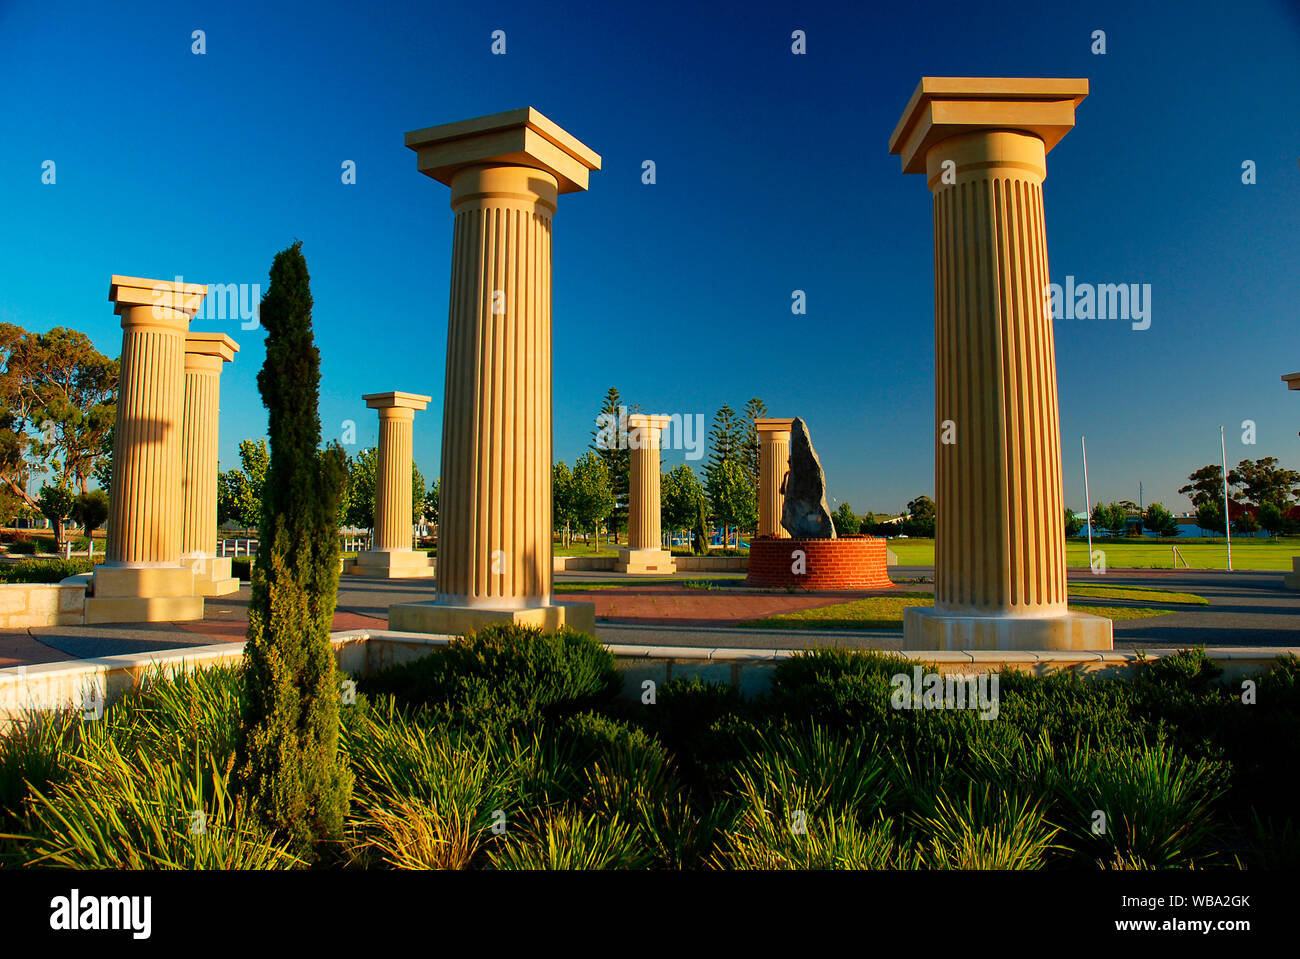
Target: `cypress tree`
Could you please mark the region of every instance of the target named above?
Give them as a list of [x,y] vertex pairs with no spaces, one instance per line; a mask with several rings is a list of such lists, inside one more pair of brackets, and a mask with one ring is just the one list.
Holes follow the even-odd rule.
[[702,494],[697,501],[696,515],[692,551],[696,555],[707,555],[709,551],[710,539],[708,528],[708,508],[706,499]]
[[267,333],[265,363],[258,376],[259,391],[269,414],[270,458],[263,492],[260,545],[253,568],[244,674],[246,690],[236,768],[245,794],[268,824],[288,834],[303,854],[313,841],[340,837],[351,794],[352,776],[338,747],[340,696],[329,635],[336,603],[339,574],[338,508],[347,477],[345,455],[336,444],[320,451],[319,389],[320,359],[311,328],[312,301],[307,266],[299,242],[275,256],[259,317]]

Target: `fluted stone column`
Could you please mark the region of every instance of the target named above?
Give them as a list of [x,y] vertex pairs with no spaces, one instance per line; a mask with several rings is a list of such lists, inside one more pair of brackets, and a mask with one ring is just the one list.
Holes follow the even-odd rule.
[[1042,192],[1046,154],[1073,125],[1075,108],[1088,92],[1087,80],[951,78],[924,78],[891,138],[890,152],[901,154],[904,173],[925,173],[933,195],[935,242],[936,392],[936,581],[934,609],[908,608],[905,613],[905,649],[1112,649],[1110,620],[1067,611],[1061,460],[1053,331],[1045,297],[1049,280]]
[[369,408],[378,410],[380,428],[377,457],[375,514],[373,549],[358,553],[357,562],[349,569],[349,573],[377,578],[413,578],[434,576],[434,568],[427,554],[412,548],[413,505],[412,499],[413,425],[415,412],[426,409],[431,396],[400,392],[367,394],[363,398]]
[[181,460],[184,399],[184,359],[189,322],[207,294],[206,286],[113,275],[109,295],[123,328],[105,564],[96,569],[92,581],[93,596],[86,601],[87,623],[191,620],[203,617],[203,599],[195,591],[194,572],[180,563],[183,506]]
[[636,574],[659,574],[677,571],[671,551],[662,548],[661,523],[661,472],[660,455],[662,431],[671,419],[665,415],[632,414],[628,419],[630,459],[628,547],[620,549],[616,570]]
[[408,133],[406,145],[418,153],[418,170],[450,187],[454,222],[443,430],[436,603],[393,605],[389,614],[390,628],[441,633],[465,632],[494,621],[511,621],[553,629],[563,626],[594,630],[594,605],[552,601],[552,533],[551,226],[558,194],[586,190],[589,171],[599,169],[600,157],[531,107],[504,113]]
[[225,595],[239,590],[239,580],[231,575],[232,559],[216,556],[217,519],[217,484],[220,392],[220,377],[225,363],[232,361],[239,346],[226,334],[191,332],[186,336],[184,362],[184,404],[182,438],[182,501],[181,564],[193,570],[195,591],[202,596]]
[[789,466],[790,433],[793,422],[793,418],[759,418],[754,421],[759,440],[759,519],[757,535],[789,539],[789,534],[781,524],[784,501],[783,485]]

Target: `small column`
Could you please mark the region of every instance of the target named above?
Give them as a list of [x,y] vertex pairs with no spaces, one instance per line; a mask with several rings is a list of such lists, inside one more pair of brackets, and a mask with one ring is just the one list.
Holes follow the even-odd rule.
[[783,484],[789,465],[790,433],[794,418],[760,418],[755,420],[755,426],[759,439],[759,486],[758,493],[759,519],[757,535],[789,539],[789,534],[781,524],[784,501]]
[[890,153],[901,154],[903,173],[924,173],[932,191],[935,240],[936,392],[936,581],[934,610],[912,607],[905,610],[904,649],[1112,649],[1112,623],[1106,618],[1069,612],[1067,604],[1059,418],[1052,321],[1046,298],[1049,280],[1042,193],[1046,155],[1074,125],[1075,108],[1089,92],[1086,79],[923,78],[890,139]]
[[92,579],[92,596],[86,600],[86,623],[195,620],[203,617],[203,598],[195,591],[194,572],[180,563],[182,520],[181,458],[184,399],[184,358],[188,325],[208,292],[205,286],[113,275],[108,296],[121,320],[123,332],[105,563],[96,569]]
[[402,392],[387,392],[362,396],[368,407],[379,412],[379,433],[373,549],[358,553],[357,562],[348,569],[350,574],[387,579],[433,577],[435,570],[428,554],[412,549],[413,506],[412,495],[413,431],[414,412],[426,409],[431,396]]
[[628,418],[630,457],[629,516],[628,546],[620,550],[616,570],[633,574],[659,574],[676,572],[676,566],[670,551],[662,548],[661,525],[661,475],[660,454],[662,430],[671,421],[668,415],[631,414]]
[[554,603],[552,595],[552,431],[551,226],[559,194],[585,191],[589,172],[600,167],[600,156],[535,110],[527,108],[407,133],[405,144],[416,152],[419,171],[449,186],[454,217],[443,430],[436,602],[390,606],[391,629],[459,634],[493,622],[508,621],[554,630],[564,625],[588,631],[594,630],[594,603]]
[[239,590],[239,580],[232,576],[232,559],[216,556],[218,443],[219,433],[220,378],[225,363],[232,361],[240,347],[226,334],[190,332],[186,338],[184,365],[184,407],[182,437],[182,490],[183,512],[180,564],[193,570],[196,593],[205,596],[225,595]]

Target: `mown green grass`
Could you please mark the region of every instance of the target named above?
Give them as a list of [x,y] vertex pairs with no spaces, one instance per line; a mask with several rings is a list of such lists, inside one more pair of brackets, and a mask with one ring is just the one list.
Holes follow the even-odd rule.
[[[851,629],[896,628],[902,626],[905,607],[933,607],[934,601],[932,593],[909,592],[900,594],[875,596],[827,606],[795,611],[740,623],[741,627],[756,628],[819,629]],[[1144,607],[1109,605],[1092,601],[1099,599],[1125,599],[1137,601],[1195,605],[1209,602],[1202,597],[1192,594],[1149,588],[1070,586],[1071,609],[1119,620],[1141,619],[1170,614],[1173,610]]]
[[[1227,555],[1224,541],[1133,541],[1094,539],[1094,550],[1104,551],[1107,569],[1134,568],[1173,568],[1172,546],[1177,545],[1181,557],[1194,569],[1227,569]],[[1233,537],[1233,569],[1266,571],[1291,570],[1293,557],[1300,554],[1300,537],[1288,537],[1272,541],[1264,539],[1240,539]],[[934,541],[930,539],[889,540],[888,547],[898,556],[899,565],[934,566]],[[1090,567],[1087,541],[1070,540],[1066,545],[1067,566],[1086,568]]]

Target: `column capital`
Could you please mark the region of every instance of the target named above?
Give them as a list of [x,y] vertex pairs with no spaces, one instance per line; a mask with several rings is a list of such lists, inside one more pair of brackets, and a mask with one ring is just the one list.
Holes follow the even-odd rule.
[[601,156],[531,106],[500,113],[407,132],[404,144],[417,153],[417,167],[420,172],[448,186],[457,172],[471,166],[521,166],[544,171],[555,178],[560,194],[587,190],[589,172],[601,169]]
[[1280,378],[1285,382],[1286,382],[1289,390],[1300,390],[1300,372],[1290,374],[1284,375]]
[[671,416],[664,414],[649,414],[635,413],[628,415],[627,420],[628,429],[647,428],[662,430],[671,422]]
[[398,391],[368,394],[362,396],[368,408],[375,409],[382,411],[386,410],[403,409],[415,411],[424,411],[431,400],[431,396]]
[[205,356],[218,358],[223,362],[232,362],[235,354],[240,350],[238,344],[226,334],[207,332],[190,332],[186,334],[185,350],[186,356]]
[[153,307],[161,310],[165,309],[185,314],[187,321],[197,313],[208,291],[206,285],[192,284],[117,275],[112,275],[110,279],[109,301],[115,304],[114,314],[124,315],[123,324],[127,325],[130,312],[135,307]]
[[926,153],[936,144],[951,137],[968,133],[992,131],[1023,132],[1041,138],[1048,153],[1074,125],[1075,109],[1090,91],[1087,78],[983,78],[923,77],[916,88],[890,138],[889,152],[900,155],[904,174],[926,173]]
[[756,432],[760,433],[769,432],[789,432],[792,428],[793,418],[758,418],[754,420]]

